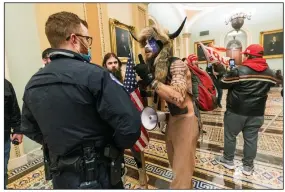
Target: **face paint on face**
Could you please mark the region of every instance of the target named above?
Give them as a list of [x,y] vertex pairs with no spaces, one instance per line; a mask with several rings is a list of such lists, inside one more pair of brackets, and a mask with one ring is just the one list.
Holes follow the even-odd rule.
[[158,53],[159,49],[159,47],[155,39],[154,38],[150,38],[152,39],[146,41],[146,43],[147,43],[145,48],[149,49],[150,51],[154,53]]
[[153,38],[150,39],[146,41],[145,51],[145,55],[146,61],[150,61],[154,59],[156,57],[160,50],[160,48],[155,39]]

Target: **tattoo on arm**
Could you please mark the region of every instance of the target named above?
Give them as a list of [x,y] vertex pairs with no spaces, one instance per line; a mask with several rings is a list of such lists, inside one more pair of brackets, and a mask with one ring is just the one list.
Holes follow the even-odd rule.
[[183,103],[185,99],[187,92],[187,85],[186,81],[187,77],[186,78],[187,72],[187,67],[181,60],[177,60],[172,65],[170,69],[170,72],[172,76],[172,79],[170,85],[166,85],[160,82],[156,83],[157,82],[153,82],[153,87],[160,97],[166,100],[167,101],[172,103],[178,106],[178,107],[182,106]]
[[[170,69],[170,72],[172,76],[172,78],[170,86],[181,95],[183,101],[180,102],[183,102],[186,96],[187,90],[187,84],[186,80],[187,66],[180,60],[178,60],[173,63]],[[172,99],[177,100],[181,100],[181,98],[176,98],[174,94],[173,96],[175,97]]]

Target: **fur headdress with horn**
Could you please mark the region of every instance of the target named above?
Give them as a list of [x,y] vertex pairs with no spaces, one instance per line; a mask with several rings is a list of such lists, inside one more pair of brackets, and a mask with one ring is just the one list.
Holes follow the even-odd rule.
[[172,45],[171,40],[175,38],[179,35],[183,28],[186,21],[187,17],[186,17],[180,26],[177,30],[177,31],[171,34],[168,33],[168,30],[164,29],[162,29],[158,26],[147,27],[143,29],[142,30],[137,39],[130,31],[130,33],[135,40],[140,44],[141,48],[145,47],[146,43],[146,41],[152,38],[154,38],[157,42],[161,49],[161,50],[158,55],[155,59],[154,61],[155,73],[155,79],[163,83],[165,83],[166,78],[168,71],[169,62],[168,59],[173,56],[171,54]]

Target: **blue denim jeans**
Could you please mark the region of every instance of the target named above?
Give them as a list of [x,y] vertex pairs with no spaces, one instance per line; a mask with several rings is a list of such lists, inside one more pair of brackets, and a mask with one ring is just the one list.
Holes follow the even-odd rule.
[[6,189],[6,185],[8,184],[8,173],[7,175],[8,167],[8,163],[10,156],[11,142],[9,138],[8,140],[4,142],[4,189]]

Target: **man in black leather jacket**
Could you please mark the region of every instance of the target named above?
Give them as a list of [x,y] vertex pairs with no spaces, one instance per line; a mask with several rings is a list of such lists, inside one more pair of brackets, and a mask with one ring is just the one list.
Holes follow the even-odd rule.
[[244,139],[243,160],[242,158],[243,166],[243,173],[246,175],[251,175],[253,171],[254,166],[253,162],[256,156],[257,150],[258,134],[259,128],[264,124],[264,115],[268,93],[271,87],[275,85],[277,81],[274,72],[271,70],[263,57],[264,48],[257,44],[252,44],[243,52],[245,59],[242,65],[228,72],[223,78],[221,82],[222,89],[228,89],[227,102],[227,109],[224,115],[224,152],[223,157],[217,157],[216,160],[227,168],[231,169],[235,168],[233,161],[236,147],[236,137],[242,130]]
[[[51,62],[33,76],[26,86],[23,98],[22,121],[21,131],[29,138],[41,144],[45,143],[49,151],[54,189],[75,189],[82,188],[105,189],[124,188],[121,179],[120,170],[122,165],[116,160],[123,156],[123,151],[133,146],[140,136],[140,114],[130,99],[129,95],[122,85],[106,70],[98,65],[90,63],[90,48],[92,40],[88,33],[88,26],[75,14],[68,12],[60,12],[49,16],[46,25],[46,34],[53,50],[49,55]],[[94,183],[93,188],[88,184]],[[114,148],[107,148],[110,144]],[[115,178],[111,177],[114,171]]]

